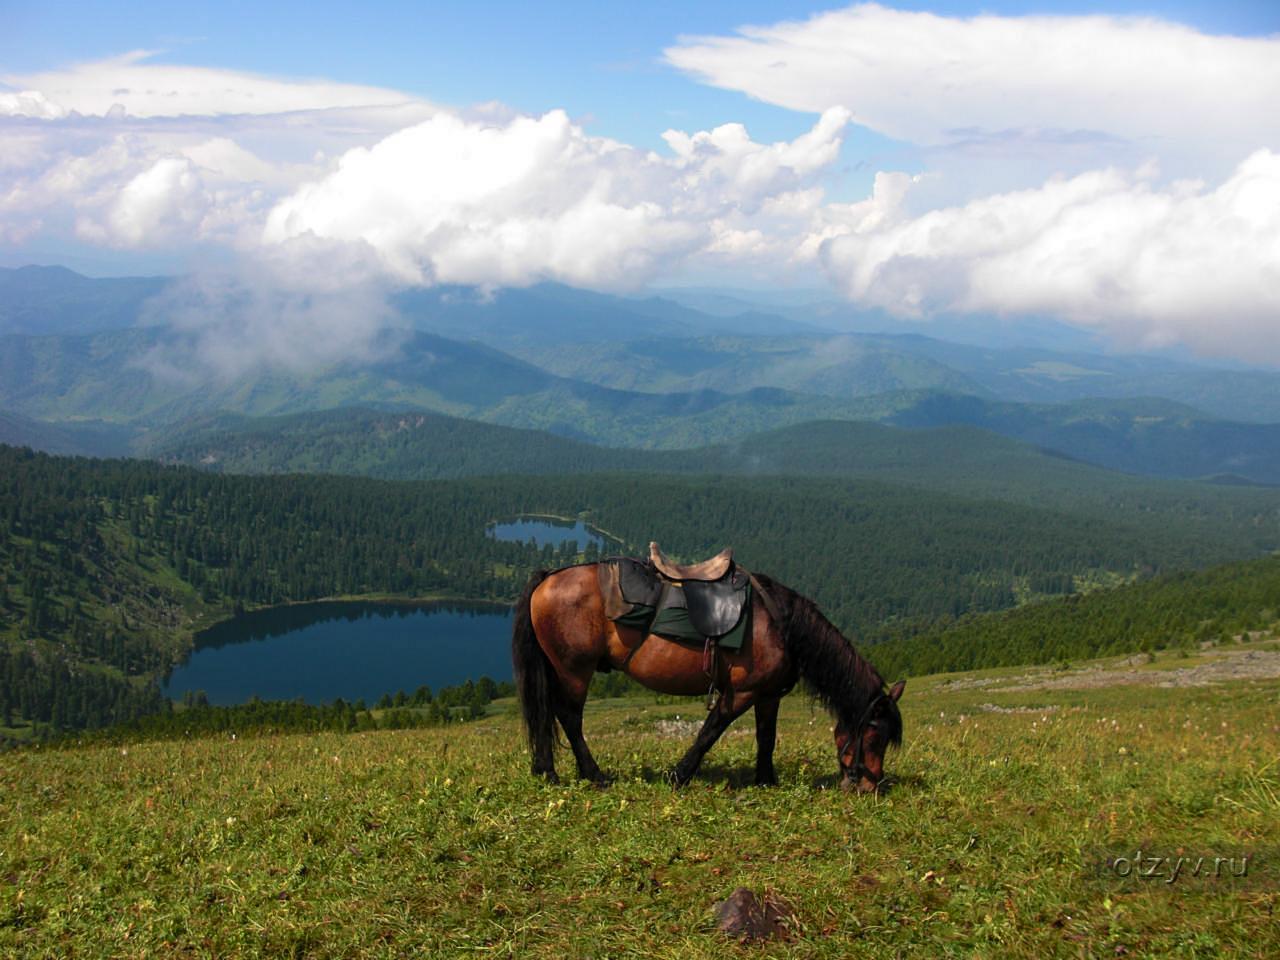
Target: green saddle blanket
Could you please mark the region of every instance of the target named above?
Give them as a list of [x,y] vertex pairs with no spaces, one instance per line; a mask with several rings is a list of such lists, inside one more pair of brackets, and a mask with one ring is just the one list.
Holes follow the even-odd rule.
[[[635,630],[647,630],[652,634],[693,646],[703,646],[709,638],[695,627],[689,615],[684,593],[678,586],[671,585],[663,596],[646,595],[645,599],[661,600],[663,609],[655,609],[654,604],[626,599],[622,590],[615,598],[622,601],[622,611],[608,613],[612,621]],[[751,585],[746,583],[739,619],[727,631],[712,637],[717,646],[730,650],[741,650],[751,627]],[[623,559],[622,563],[635,563],[627,559]]]

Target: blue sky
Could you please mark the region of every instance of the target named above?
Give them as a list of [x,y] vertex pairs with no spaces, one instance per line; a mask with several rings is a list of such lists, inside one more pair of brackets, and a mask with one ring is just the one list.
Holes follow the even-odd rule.
[[[159,51],[157,61],[388,86],[457,107],[496,99],[530,114],[561,107],[599,134],[658,148],[660,132],[670,126],[703,129],[731,120],[743,122],[759,140],[794,137],[806,128],[811,118],[694,82],[661,62],[661,51],[682,35],[725,34],[742,25],[800,18],[841,5],[804,2],[650,2],[644,4],[589,2],[368,2],[70,3],[7,1],[0,4],[5,30],[0,31],[0,71],[21,74],[142,49]],[[891,7],[965,17],[980,14],[1150,14],[1181,22],[1208,32],[1253,36],[1280,33],[1280,3],[1270,0],[1141,3],[985,2],[891,3]],[[868,138],[870,149],[884,146],[874,138]]]
[[907,2],[845,7],[786,2],[680,3],[0,3],[0,264],[58,260],[99,273],[197,270],[203,263],[273,265],[279,283],[317,276],[316,260],[401,284],[519,285],[551,280],[612,291],[683,282],[822,287],[855,303],[923,320],[940,313],[1054,316],[1136,347],[1174,345],[1256,359],[1260,344],[1280,343],[1280,51],[1280,3]]

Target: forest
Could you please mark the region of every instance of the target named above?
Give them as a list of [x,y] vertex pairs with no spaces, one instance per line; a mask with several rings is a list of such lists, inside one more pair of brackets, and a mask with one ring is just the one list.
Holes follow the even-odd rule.
[[1280,629],[1280,554],[1194,572],[1182,571],[1103,591],[1052,599],[997,613],[963,616],[954,621],[943,621],[926,630],[873,647],[869,655],[885,676],[916,675],[1013,665],[1058,663],[1122,653],[1191,648],[1205,642],[1228,643],[1251,632]]
[[0,719],[7,728],[31,723],[47,730],[95,728],[163,711],[157,680],[191,650],[195,632],[243,609],[335,597],[466,598],[511,602],[533,569],[592,559],[597,553],[505,542],[485,535],[491,521],[532,513],[581,517],[618,538],[628,553],[657,538],[674,556],[692,559],[732,544],[742,565],[768,573],[814,599],[839,627],[858,642],[903,641],[924,630],[935,647],[937,626],[1043,598],[1257,555],[1257,548],[1204,536],[1203,518],[1193,510],[1120,523],[1108,517],[958,497],[901,485],[826,477],[680,477],[637,474],[483,478],[412,482],[315,475],[239,477],[139,461],[57,457],[0,446],[0,633],[9,650],[0,660]]

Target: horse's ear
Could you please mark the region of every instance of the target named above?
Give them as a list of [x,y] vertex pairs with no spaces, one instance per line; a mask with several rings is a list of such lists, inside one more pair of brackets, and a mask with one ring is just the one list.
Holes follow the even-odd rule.
[[905,680],[900,680],[895,683],[889,691],[888,694],[889,699],[896,702],[900,697],[905,687]]

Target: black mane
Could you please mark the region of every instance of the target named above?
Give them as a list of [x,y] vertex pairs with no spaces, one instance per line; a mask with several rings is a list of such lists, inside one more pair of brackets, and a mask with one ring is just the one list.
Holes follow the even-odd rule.
[[[764,575],[754,574],[760,585],[778,607],[784,643],[790,656],[796,661],[801,677],[810,693],[824,705],[844,729],[855,733],[873,701],[884,692],[884,680],[872,665],[856,651],[853,645],[821,612],[813,601]],[[898,746],[902,736],[902,720],[896,702],[885,697],[885,709],[879,715],[887,730],[889,742]]]

